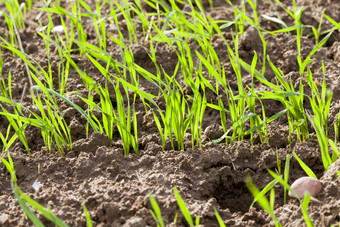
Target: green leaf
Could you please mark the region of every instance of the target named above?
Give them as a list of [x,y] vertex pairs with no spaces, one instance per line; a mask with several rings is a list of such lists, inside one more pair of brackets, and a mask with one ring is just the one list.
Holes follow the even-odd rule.
[[253,207],[256,202],[261,198],[269,191],[278,183],[278,180],[275,179],[273,180],[269,183],[255,196],[253,201],[249,208],[249,210]]
[[163,227],[165,226],[163,221],[161,211],[155,198],[150,194],[149,198],[154,211],[155,218],[154,216],[154,218],[157,223],[157,226]]
[[293,152],[293,154],[296,159],[299,163],[302,168],[308,176],[312,177],[317,179],[317,178],[313,171],[299,158],[295,152]]
[[214,210],[215,215],[220,227],[226,227],[226,226],[223,221],[218,212],[215,207]]
[[83,203],[83,208],[85,215],[87,226],[88,227],[92,227],[92,222],[90,216],[86,207],[85,203]]
[[179,193],[176,187],[173,189],[177,200],[177,202],[182,213],[184,217],[190,226],[190,227],[194,227],[194,223],[189,211],[187,207]]
[[308,205],[310,201],[311,197],[311,195],[308,190],[307,192],[306,190],[305,195],[303,201],[301,205],[301,209],[303,214],[303,217],[308,227],[312,227],[314,226],[309,216],[308,211]]
[[285,28],[287,28],[288,27],[285,22],[278,18],[269,16],[264,14],[261,15],[261,16],[266,19],[279,24],[283,26]]

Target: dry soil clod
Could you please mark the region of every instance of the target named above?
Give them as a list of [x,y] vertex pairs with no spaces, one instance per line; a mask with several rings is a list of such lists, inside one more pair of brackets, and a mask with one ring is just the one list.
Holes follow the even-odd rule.
[[[303,199],[306,191],[309,191],[312,197],[316,197],[317,194],[321,191],[323,186],[322,186],[321,182],[317,179],[312,177],[302,177],[298,179],[291,185],[291,188],[295,191],[299,198],[299,199]],[[291,197],[296,197],[289,191],[288,195]]]

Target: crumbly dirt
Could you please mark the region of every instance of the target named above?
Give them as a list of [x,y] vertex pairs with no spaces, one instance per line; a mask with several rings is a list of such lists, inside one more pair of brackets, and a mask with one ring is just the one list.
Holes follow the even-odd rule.
[[[202,147],[191,148],[190,134],[186,135],[185,151],[173,151],[169,145],[163,152],[157,128],[154,123],[152,115],[146,113],[143,105],[140,100],[136,103],[140,155],[132,154],[125,157],[117,129],[115,131],[112,145],[107,137],[99,133],[92,133],[86,139],[85,120],[79,113],[66,103],[61,103],[60,109],[70,128],[73,142],[73,150],[65,153],[63,157],[56,151],[48,152],[44,146],[39,129],[27,126],[26,135],[32,152],[29,156],[20,141],[13,145],[10,150],[18,180],[18,186],[29,196],[50,209],[69,226],[86,226],[82,203],[86,205],[94,226],[157,226],[148,210],[152,209],[149,199],[150,193],[155,197],[160,207],[165,224],[169,226],[188,226],[179,209],[172,188],[177,187],[193,217],[200,217],[201,226],[218,226],[214,211],[215,207],[227,226],[274,226],[273,220],[257,205],[249,210],[253,198],[245,184],[246,177],[250,175],[258,188],[263,189],[273,178],[267,173],[267,168],[277,172],[279,159],[283,170],[287,155],[291,157],[289,184],[306,175],[293,155],[293,151],[310,167],[325,186],[317,198],[320,202],[311,202],[308,209],[311,218],[316,226],[324,226],[339,225],[340,215],[340,179],[336,171],[340,169],[340,160],[332,164],[328,171],[324,172],[318,140],[311,126],[310,137],[306,142],[298,142],[294,135],[290,144],[288,140],[289,134],[286,116],[283,116],[268,125],[269,144],[260,144],[259,138],[255,136],[253,148],[249,138],[229,145],[211,142],[222,135],[219,112],[208,108],[205,113],[203,124],[204,137]],[[334,31],[327,43],[313,55],[310,67],[315,80],[321,83],[324,75],[328,86],[334,93],[329,119],[329,135],[334,138],[334,126],[340,107],[340,31]],[[271,60],[297,88],[299,84],[299,67],[297,61],[296,35],[292,34],[268,35],[263,36],[268,43],[267,52]],[[32,224],[24,215],[11,190],[10,175],[4,165],[0,164],[0,226],[31,226]],[[31,108],[31,96],[24,89],[29,83],[23,62],[7,50],[1,48],[4,65],[2,74],[6,82],[10,70],[12,75],[12,95],[15,100],[23,100],[23,105]],[[26,29],[20,31],[24,50],[44,68],[48,67],[43,39],[35,32],[39,25],[34,19],[37,11],[33,10],[26,22]],[[318,27],[322,11],[336,21],[340,21],[340,5],[338,1],[306,0],[298,2],[298,7],[303,6],[302,23]],[[284,205],[283,187],[278,184],[275,188],[275,214],[284,226],[306,226],[298,200],[290,198]],[[252,28],[248,28],[240,38],[239,56],[247,62],[251,63],[254,51],[262,51],[258,35]],[[233,90],[237,92],[237,84],[224,42],[217,34],[212,43],[225,68],[228,82]],[[86,97],[87,93],[79,75],[72,68],[66,88],[67,92],[81,91],[68,97],[85,110],[87,105],[78,97]],[[159,44],[157,54],[157,62],[171,76],[178,61],[175,52],[168,46]],[[135,57],[135,62],[153,74],[157,70],[148,55],[149,44],[142,42],[131,47]],[[210,13],[208,1],[203,1],[209,15],[215,19],[232,20],[234,14],[230,7],[222,1],[214,1],[214,11]],[[72,57],[76,64],[99,83],[104,83],[103,77],[87,58],[74,54]],[[315,39],[306,37],[311,30],[305,29],[301,42],[301,53],[304,59],[314,47]],[[262,101],[268,118],[284,108],[281,103],[272,100]],[[258,15],[276,16],[268,1],[259,0],[258,5]],[[53,75],[57,75],[59,56],[52,46],[50,60]],[[120,61],[120,49],[112,42],[108,42],[107,52]],[[153,94],[159,91],[141,76],[140,81],[142,89]],[[260,25],[268,30],[275,30],[281,27],[259,16]],[[289,27],[295,22],[278,6],[277,11]],[[0,116],[0,131],[5,134],[9,123],[4,116]],[[86,26],[90,43],[97,44],[93,28]],[[275,84],[275,76],[268,64],[265,77]],[[0,37],[6,37],[4,17],[0,17]],[[223,33],[228,42],[232,41],[232,28],[227,28]],[[55,226],[39,213],[38,216],[46,226]],[[207,100],[218,101],[214,93],[207,91]],[[244,84],[251,84],[251,76],[244,72]],[[192,51],[199,50],[198,45],[191,41],[190,46]],[[324,18],[321,29],[329,28],[330,24]],[[164,100],[160,97],[157,101],[161,108],[165,108]],[[38,181],[42,186],[36,191],[32,185]],[[285,6],[292,8],[291,1],[282,1]],[[59,18],[54,15],[55,26],[61,23]],[[246,11],[251,16],[252,9],[247,6]],[[325,64],[325,76],[322,70],[322,60]],[[190,89],[185,87],[184,92],[190,95]],[[111,33],[115,32],[114,28],[107,28]],[[180,84],[184,84],[183,79],[178,79]],[[41,19],[47,23],[46,15]],[[230,126],[231,122],[229,118],[226,123]],[[306,94],[311,92],[305,87]],[[58,77],[53,83],[58,84]],[[5,152],[1,157],[8,157]],[[309,109],[307,101],[304,105]]]

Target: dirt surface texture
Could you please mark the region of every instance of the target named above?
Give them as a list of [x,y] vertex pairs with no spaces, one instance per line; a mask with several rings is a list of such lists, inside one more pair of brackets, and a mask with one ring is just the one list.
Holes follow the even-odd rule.
[[[18,186],[25,194],[49,209],[69,226],[87,226],[82,204],[85,204],[94,226],[120,226],[131,227],[158,226],[149,211],[153,209],[149,197],[151,193],[159,205],[165,226],[189,226],[178,205],[174,192],[176,186],[193,218],[200,217],[200,226],[219,226],[213,209],[216,209],[226,226],[275,226],[274,221],[257,203],[249,210],[254,198],[245,183],[248,175],[261,191],[273,178],[266,169],[283,173],[288,154],[290,161],[288,185],[292,184],[297,178],[308,176],[294,157],[293,152],[313,171],[322,184],[322,190],[308,206],[309,216],[315,226],[339,226],[340,216],[340,178],[337,172],[340,168],[340,160],[335,161],[325,172],[318,139],[313,127],[309,123],[309,137],[304,141],[298,141],[295,133],[289,142],[288,116],[284,115],[267,125],[269,143],[261,144],[259,136],[254,133],[253,144],[249,135],[242,140],[227,144],[223,141],[213,142],[224,134],[221,124],[220,111],[207,107],[202,122],[202,146],[192,146],[189,130],[184,137],[184,151],[174,150],[168,140],[162,151],[162,143],[152,112],[145,110],[142,100],[137,98],[135,104],[138,133],[139,154],[134,154],[131,148],[129,156],[124,156],[123,145],[116,126],[113,130],[112,144],[105,133],[88,131],[85,118],[69,104],[60,100],[59,110],[70,128],[73,147],[62,155],[55,150],[47,151],[40,129],[30,125],[26,127],[25,133],[30,149],[30,155],[18,139],[10,148],[9,152],[13,160]],[[328,88],[334,91],[328,118],[328,135],[334,140],[337,134],[334,130],[340,107],[340,31],[335,29],[328,40],[311,58],[312,62],[309,66],[315,82],[321,84],[324,77]],[[297,91],[300,83],[299,66],[297,61],[296,32],[273,34],[264,34],[271,62],[289,79]],[[55,85],[59,83],[58,74],[60,57],[56,47],[51,46],[49,60],[47,61],[44,39],[36,33],[41,26],[34,18],[41,10],[33,9],[26,16],[26,27],[19,30],[24,51],[45,69],[51,68]],[[32,104],[32,98],[25,86],[30,83],[22,60],[7,49],[1,48],[3,64],[1,75],[6,83],[11,72],[12,98],[33,111],[38,111]],[[14,195],[11,186],[11,176],[5,166],[0,164],[0,226],[31,226],[32,222],[25,216]],[[284,203],[284,187],[279,183],[274,186],[275,192],[274,214],[283,226],[307,226],[298,199],[289,197]],[[340,20],[340,0],[304,0],[296,2],[298,7],[304,8],[301,18],[303,24],[318,27],[323,12],[339,24]],[[250,65],[255,51],[261,53],[263,46],[256,29],[245,25],[245,31],[239,38],[238,56]],[[258,0],[257,5],[260,26],[270,31],[283,28],[278,24],[259,15],[278,16],[290,27],[294,24],[293,19],[279,7],[274,11],[270,1]],[[77,71],[71,65],[66,86],[66,93],[69,99],[85,110],[87,105],[80,97],[87,98],[88,91]],[[149,53],[150,45],[142,40],[143,28],[139,28],[137,35],[139,42],[130,46],[136,64],[153,74],[158,71]],[[225,70],[226,78],[231,89],[237,93],[238,85],[224,40],[217,33],[211,42]],[[172,75],[178,63],[178,58],[174,49],[162,42],[157,47],[157,61],[167,75]],[[215,20],[234,20],[234,10],[226,1],[213,1],[213,12],[208,1],[203,0],[203,6],[209,16]],[[70,55],[78,67],[99,83],[105,84],[105,79],[86,56],[75,52]],[[306,58],[315,45],[315,36],[308,36],[313,30],[306,28],[301,38],[301,57]],[[268,118],[285,108],[280,101],[262,100]],[[84,25],[88,43],[99,45],[91,21],[85,20]],[[106,50],[116,61],[121,61],[121,48],[108,39]],[[156,96],[160,91],[141,75],[139,83],[140,89]],[[4,16],[0,16],[0,37],[8,40],[7,25]],[[0,132],[5,136],[9,123],[6,116],[0,115]],[[227,42],[233,42],[233,26],[222,31]],[[269,65],[264,76],[275,85],[277,79]],[[123,37],[129,36],[124,17],[118,17]],[[206,89],[206,98],[213,103],[218,104],[218,96]],[[251,86],[252,76],[243,70],[243,84]],[[55,225],[37,211],[38,218],[47,226]],[[201,50],[196,42],[187,42],[192,52]],[[58,14],[51,13],[55,26],[62,24]],[[160,96],[154,100],[165,110],[166,102]],[[106,32],[115,35],[117,28],[108,26]],[[322,29],[327,29],[332,26],[323,18]],[[180,85],[185,84],[184,78],[177,74],[176,79]],[[252,15],[252,8],[246,3],[245,14]],[[44,24],[49,23],[46,12],[40,17]],[[281,1],[287,8],[292,9],[292,1]],[[186,86],[182,91],[191,96],[190,87]],[[240,7],[241,1],[232,1],[235,7]],[[43,7],[42,1],[34,3],[37,8]],[[262,89],[260,82],[255,82],[256,89]],[[151,6],[144,5],[146,11],[152,12]],[[310,89],[304,86],[306,95],[310,95]],[[231,119],[227,117],[227,127],[232,125]],[[0,157],[7,159],[7,152],[3,152]],[[94,96],[94,102],[100,103],[99,97]],[[195,64],[199,62],[198,57],[193,57]],[[261,114],[261,106],[256,106],[257,110]],[[9,108],[8,104],[0,104],[5,108]],[[263,66],[259,62],[258,71]],[[1,8],[5,7],[4,3],[0,3]],[[183,11],[189,6],[183,5]],[[310,108],[305,101],[306,109]],[[5,146],[0,142],[1,149]],[[115,100],[113,92],[111,99]]]

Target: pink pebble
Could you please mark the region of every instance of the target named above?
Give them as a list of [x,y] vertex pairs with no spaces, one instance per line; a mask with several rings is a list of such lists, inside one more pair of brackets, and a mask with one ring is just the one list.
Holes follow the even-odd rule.
[[[323,186],[322,186],[321,182],[317,179],[312,177],[302,177],[298,179],[291,185],[291,187],[296,193],[300,199],[303,199],[304,197],[304,193],[307,191],[309,191],[312,197],[314,197],[321,191]],[[289,190],[288,195],[291,197],[295,197]]]

